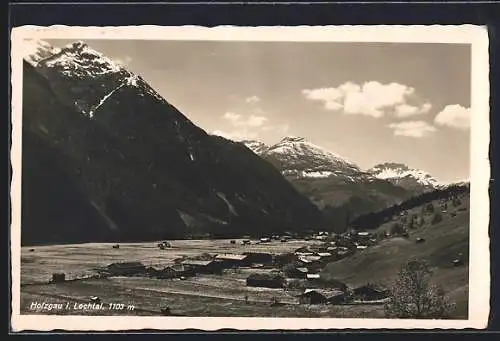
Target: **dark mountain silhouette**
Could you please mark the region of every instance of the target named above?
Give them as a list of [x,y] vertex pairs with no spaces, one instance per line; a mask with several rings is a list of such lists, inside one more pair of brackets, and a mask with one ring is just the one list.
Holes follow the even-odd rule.
[[24,62],[23,89],[23,194],[22,244],[125,240],[146,240],[181,237],[209,233],[213,236],[261,235],[280,231],[324,228],[322,215],[315,205],[291,186],[271,164],[261,159],[241,144],[208,134],[196,126],[151,88],[145,81],[81,42],[77,42],[62,49],[54,49],[40,57],[29,58]]

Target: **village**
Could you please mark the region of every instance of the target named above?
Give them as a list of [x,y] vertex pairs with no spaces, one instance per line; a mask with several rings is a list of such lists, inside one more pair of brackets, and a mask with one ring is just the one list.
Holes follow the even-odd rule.
[[[194,277],[209,276],[232,276],[243,272],[248,273],[245,280],[245,285],[250,288],[261,288],[279,290],[285,292],[287,297],[292,297],[292,300],[279,300],[283,295],[272,296],[269,302],[270,306],[285,304],[382,304],[388,293],[386,289],[369,284],[352,289],[340,281],[322,278],[320,273],[326,264],[336,261],[363,250],[377,242],[376,233],[350,231],[349,233],[339,234],[324,232],[319,232],[304,238],[292,233],[287,233],[253,240],[249,238],[237,240],[227,240],[226,242],[242,251],[238,253],[222,253],[214,254],[204,253],[188,257],[184,256],[175,259],[169,264],[146,265],[139,261],[117,262],[96,269],[99,278],[124,277],[145,277],[159,280],[184,281]],[[265,246],[280,243],[294,242],[307,242],[306,246],[299,247],[292,252],[281,253],[263,252],[246,252],[245,247],[253,245]],[[51,283],[59,283],[68,281],[64,273],[53,273]],[[173,242],[163,241],[155,245],[160,251],[174,248]],[[241,299],[248,302],[253,300],[251,293],[246,293]],[[169,307],[161,308],[163,314],[171,314]],[[121,248],[118,243],[111,247],[117,251]],[[100,301],[98,297],[92,296],[89,301]]]
[[[388,222],[373,230],[357,230],[353,227],[342,233],[327,232],[310,232],[301,234],[290,232],[263,237],[244,236],[240,239],[206,240],[178,240],[131,244],[101,244],[99,253],[103,255],[97,267],[85,266],[90,271],[81,276],[63,271],[52,271],[48,286],[54,285],[53,289],[47,288],[47,294],[52,295],[59,291],[74,290],[72,283],[84,285],[90,280],[97,289],[81,301],[96,303],[106,299],[99,287],[111,285],[115,288],[146,288],[151,296],[159,295],[164,300],[183,300],[175,296],[203,297],[246,304],[266,305],[271,309],[286,306],[322,307],[333,306],[372,306],[383,305],[388,299],[391,290],[386,284],[369,281],[353,285],[339,280],[324,270],[326,266],[366,250],[386,240],[394,238],[401,238],[417,245],[425,244],[427,240],[412,233],[423,225],[432,228],[438,216],[449,215],[451,219],[464,208],[458,203],[450,207],[444,199],[411,211],[403,210],[392,216]],[[161,315],[175,315],[180,313],[168,303],[162,303],[155,309]],[[85,260],[89,259],[85,254],[88,248],[81,246],[73,246],[73,250],[66,258],[76,257],[81,251]],[[457,254],[451,266],[463,265],[462,254]],[[41,252],[32,248],[26,251],[32,258]],[[25,287],[38,284],[25,281],[24,290],[36,290]],[[74,265],[69,264],[65,269],[73,269]],[[56,270],[56,263],[52,269]]]

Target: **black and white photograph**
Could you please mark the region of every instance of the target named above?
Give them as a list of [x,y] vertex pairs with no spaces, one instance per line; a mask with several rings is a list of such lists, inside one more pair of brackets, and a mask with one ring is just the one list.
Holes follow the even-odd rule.
[[[13,109],[11,254],[12,258],[13,321],[21,328],[115,328],[254,328],[405,328],[471,328],[484,326],[489,312],[488,187],[489,177],[488,38],[484,29],[472,26],[440,27],[241,27],[151,27],[95,28],[57,27],[17,27],[12,35]],[[125,317],[118,323],[106,320],[116,316]]]

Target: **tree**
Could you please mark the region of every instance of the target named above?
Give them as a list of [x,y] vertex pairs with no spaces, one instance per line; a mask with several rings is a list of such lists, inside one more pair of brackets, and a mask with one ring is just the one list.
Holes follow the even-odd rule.
[[399,273],[396,281],[390,292],[389,299],[385,306],[385,311],[386,317],[393,318],[447,318],[455,306],[445,294],[442,288],[436,285],[430,283],[432,272],[425,261],[417,260],[412,260],[403,265]]
[[391,236],[392,235],[400,235],[404,233],[405,231],[403,226],[399,223],[393,223],[390,229]]
[[441,213],[437,212],[435,213],[434,213],[431,219],[431,224],[433,224],[433,225],[438,223],[442,221],[443,217],[442,217]]

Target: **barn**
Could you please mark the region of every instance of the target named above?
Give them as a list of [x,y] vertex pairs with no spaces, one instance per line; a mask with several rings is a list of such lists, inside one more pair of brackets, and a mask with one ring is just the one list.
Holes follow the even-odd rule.
[[245,262],[248,264],[268,264],[273,262],[273,255],[268,253],[250,252],[246,252],[242,254],[246,257]]
[[105,268],[105,273],[106,271],[109,275],[116,276],[132,276],[146,273],[146,267],[140,262],[124,262],[120,263],[113,263],[109,265]]
[[254,273],[249,276],[246,280],[247,286],[256,287],[279,288],[283,288],[285,284],[285,280],[284,277],[278,274],[272,274]]
[[341,291],[337,290],[321,289],[305,289],[304,293],[299,296],[299,302],[302,304],[339,304],[343,302],[345,298],[345,293]]
[[215,258],[215,260],[219,262],[221,267],[224,268],[235,268],[240,267],[247,266],[250,264],[246,261],[248,257],[246,255],[234,254],[218,254]]

